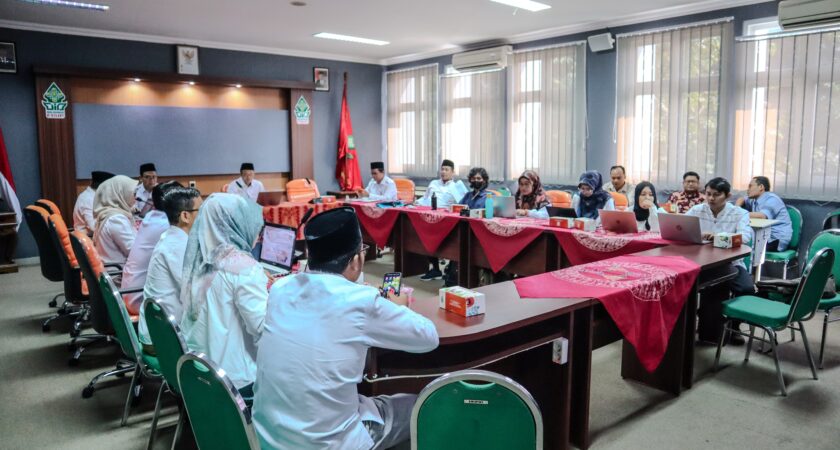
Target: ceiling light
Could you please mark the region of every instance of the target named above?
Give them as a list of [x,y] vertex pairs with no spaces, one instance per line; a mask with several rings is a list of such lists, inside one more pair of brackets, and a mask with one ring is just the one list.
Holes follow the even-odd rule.
[[301,1],[292,1],[289,3],[293,6],[299,6],[297,7],[305,6],[306,4],[305,2]]
[[187,83],[191,86],[194,86],[195,85],[195,81],[190,81]]
[[135,82],[139,82],[142,80],[139,78],[134,78],[133,81]]
[[82,2],[63,0],[18,0],[22,2],[43,5],[58,6],[82,9],[100,11],[102,12],[110,10],[110,6],[106,5]]
[[551,6],[546,4],[530,0],[491,0],[491,1],[527,10],[533,12],[541,11],[547,9],[551,8]]
[[323,32],[321,32],[314,35],[314,37],[352,42],[372,45],[376,45],[380,46],[390,44],[386,41],[365,38],[352,36],[338,34]]
[[243,86],[240,84],[236,84],[235,86],[236,88],[240,88]]

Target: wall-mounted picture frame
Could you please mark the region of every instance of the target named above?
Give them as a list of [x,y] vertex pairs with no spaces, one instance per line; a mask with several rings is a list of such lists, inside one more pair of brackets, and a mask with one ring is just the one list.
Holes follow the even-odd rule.
[[10,42],[0,42],[0,73],[17,73],[17,69],[15,48],[15,44]]
[[315,67],[313,71],[313,80],[315,84],[315,91],[330,91],[329,76],[329,69],[323,68]]
[[179,45],[177,48],[177,60],[178,72],[179,74],[194,75],[199,75],[199,62],[198,47],[190,46],[183,46]]

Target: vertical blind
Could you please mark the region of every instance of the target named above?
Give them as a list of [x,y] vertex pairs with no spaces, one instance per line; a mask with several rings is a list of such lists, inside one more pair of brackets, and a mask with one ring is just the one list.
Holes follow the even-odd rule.
[[721,129],[726,117],[721,115],[721,99],[726,93],[726,68],[733,39],[733,26],[730,20],[722,23],[707,23],[688,27],[634,35],[619,35],[617,48],[616,137],[618,162],[626,167],[630,178],[635,181],[649,180],[662,188],[678,187],[683,173],[689,170],[697,171],[705,180],[716,174],[718,157],[724,150],[726,133]]
[[513,65],[510,69],[511,89],[509,108],[510,120],[508,178],[516,178],[526,169],[536,169],[544,183],[561,184],[575,184],[580,173],[585,170],[586,114],[585,42],[576,44],[514,53]]
[[466,175],[470,167],[484,167],[492,180],[505,179],[505,116],[504,103],[505,95],[504,70],[489,71],[450,75],[441,77],[441,153],[443,158],[452,160],[456,166],[456,172],[461,175]]
[[840,188],[840,86],[840,35],[837,31],[802,35],[760,39],[736,43],[736,77],[738,88],[736,95],[735,128],[733,136],[735,187],[744,190],[752,176],[763,175],[771,179],[771,189],[783,197],[804,198],[837,199]]
[[438,131],[437,122],[438,65],[434,64],[417,68],[386,73],[387,129],[386,145],[387,149],[388,171],[394,174],[423,177],[434,177],[438,170],[438,161],[436,152]]

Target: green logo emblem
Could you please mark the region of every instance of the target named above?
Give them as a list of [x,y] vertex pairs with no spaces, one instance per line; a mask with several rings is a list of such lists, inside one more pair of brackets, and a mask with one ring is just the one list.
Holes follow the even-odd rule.
[[68,105],[67,99],[65,95],[55,82],[52,82],[42,96],[42,104],[45,109],[47,119],[65,119],[65,111]]
[[354,138],[351,134],[347,137],[348,147],[350,149],[355,149]]
[[309,124],[309,118],[311,114],[311,110],[309,104],[302,95],[298,100],[295,105],[294,112],[295,117],[298,125],[305,125]]

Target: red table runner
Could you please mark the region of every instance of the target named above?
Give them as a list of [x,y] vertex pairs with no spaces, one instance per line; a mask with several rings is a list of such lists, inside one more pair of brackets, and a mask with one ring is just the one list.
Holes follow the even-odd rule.
[[646,232],[631,234],[617,234],[600,231],[588,232],[570,229],[552,228],[564,253],[572,265],[578,265],[602,260],[622,255],[639,252],[669,244],[668,240],[663,240],[658,233]]
[[590,297],[599,299],[628,342],[633,345],[643,366],[650,372],[656,369],[664,356],[671,332],[700,271],[700,266],[685,258],[677,256],[649,257],[627,255],[596,262],[575,266],[552,272],[514,280],[520,296],[524,298],[571,298]]
[[459,215],[440,210],[435,210],[420,208],[414,209],[404,209],[424,247],[430,253],[434,253],[443,241],[459,223],[461,219]]
[[529,222],[519,220],[498,218],[496,219],[470,219],[470,225],[472,230],[481,244],[493,272],[499,272],[505,265],[543,232],[542,228],[534,226]]
[[396,222],[399,217],[400,209],[394,208],[380,208],[371,203],[363,203],[351,202],[351,204],[356,211],[361,225],[364,229],[374,240],[377,247],[381,248],[385,247]]
[[296,202],[285,202],[274,206],[267,206],[263,207],[263,213],[264,219],[268,222],[275,223],[295,228],[297,228],[297,239],[303,239],[303,230],[305,228],[300,226],[300,221],[308,209],[314,209],[313,215],[319,214],[327,210],[339,207],[344,206],[343,202],[312,204]]

